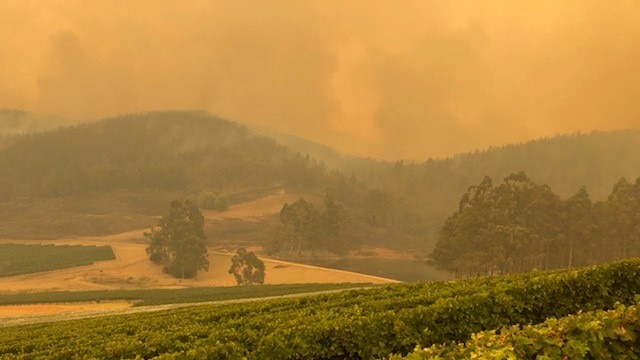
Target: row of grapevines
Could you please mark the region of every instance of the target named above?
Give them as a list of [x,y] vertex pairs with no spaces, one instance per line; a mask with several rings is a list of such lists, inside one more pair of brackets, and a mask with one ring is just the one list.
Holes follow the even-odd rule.
[[604,311],[600,310],[572,315],[558,319],[550,318],[541,324],[523,326],[514,325],[496,330],[486,331],[473,334],[469,340],[463,343],[444,345],[433,345],[427,348],[419,348],[406,356],[394,355],[389,360],[456,359],[577,359],[640,359],[640,309],[639,305],[627,306],[619,304],[614,310]]
[[91,264],[96,261],[116,259],[111,246],[50,245],[30,244],[32,245],[20,244],[0,244],[0,276],[9,276],[54,270],[78,266]]
[[443,283],[400,285],[302,298],[220,306],[207,306],[157,313],[64,322],[51,325],[26,326],[0,330],[0,353],[9,358],[39,358],[46,357],[69,358],[161,358],[286,359],[368,359],[412,351],[417,344],[423,347],[433,344],[466,341],[472,333],[508,325],[540,323],[548,317],[559,317],[578,312],[612,308],[616,302],[633,304],[635,294],[640,293],[640,260],[630,260],[599,267],[568,271],[542,272],[497,278],[489,278]]

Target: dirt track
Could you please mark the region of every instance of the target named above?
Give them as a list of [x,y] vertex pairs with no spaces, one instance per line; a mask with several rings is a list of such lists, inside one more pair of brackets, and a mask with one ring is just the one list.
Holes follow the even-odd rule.
[[[73,303],[53,305],[49,304],[6,306],[0,306],[0,327],[5,327],[39,323],[45,323],[71,320],[104,316],[122,315],[129,314],[161,311],[180,308],[209,305],[219,305],[235,303],[242,303],[268,300],[309,296],[339,292],[347,290],[346,288],[339,290],[332,290],[265,297],[190,303],[173,304],[149,306],[132,307],[132,303],[123,301],[106,302],[98,304],[94,303]],[[67,309],[67,311],[55,312],[40,312],[39,309],[56,306]],[[26,310],[21,313],[5,314],[2,310],[15,310],[19,308],[33,309],[32,311]],[[363,287],[354,287],[354,289],[359,289]]]

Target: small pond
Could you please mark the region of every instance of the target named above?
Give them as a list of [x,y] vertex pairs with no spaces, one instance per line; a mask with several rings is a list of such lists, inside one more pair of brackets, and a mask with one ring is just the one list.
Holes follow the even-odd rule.
[[411,259],[412,260],[394,259],[375,259],[367,258],[365,259],[343,259],[325,264],[323,266],[337,269],[350,271],[394,279],[406,282],[416,282],[433,281],[450,280],[449,273],[438,271],[432,266],[428,264],[423,260]]

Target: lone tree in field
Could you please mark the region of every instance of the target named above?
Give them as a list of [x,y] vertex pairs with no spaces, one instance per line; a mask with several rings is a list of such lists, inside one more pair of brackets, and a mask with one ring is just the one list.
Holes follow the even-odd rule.
[[145,249],[152,262],[163,265],[163,271],[179,278],[195,278],[198,270],[203,269],[208,271],[209,263],[205,244],[204,225],[204,218],[197,206],[191,201],[184,202],[175,200],[171,204],[169,215],[162,218],[157,227],[153,227],[144,236],[150,240],[150,245]]
[[232,264],[228,272],[234,275],[238,285],[244,285],[263,284],[265,276],[265,264],[252,252],[247,252],[245,248],[239,248],[232,259]]

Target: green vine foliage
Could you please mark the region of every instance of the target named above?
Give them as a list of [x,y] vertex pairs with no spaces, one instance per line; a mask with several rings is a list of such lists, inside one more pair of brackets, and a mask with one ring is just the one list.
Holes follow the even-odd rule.
[[[410,359],[435,358],[516,358],[545,359],[638,358],[636,294],[640,293],[640,260],[628,260],[602,266],[564,271],[538,272],[500,277],[488,277],[449,282],[418,284],[401,284],[308,297],[283,299],[250,303],[194,307],[161,312],[89,319],[0,329],[0,359],[58,358],[174,359],[384,359],[408,355]],[[616,355],[595,356],[597,351]]]
[[507,326],[500,329],[475,333],[464,343],[444,345],[434,345],[423,349],[419,348],[406,356],[391,356],[389,360],[458,359],[597,359],[637,359],[640,355],[639,333],[640,329],[640,309],[637,305],[629,306],[617,304],[614,310],[604,311],[598,310],[560,318],[550,318],[541,324],[521,327],[517,325]]

